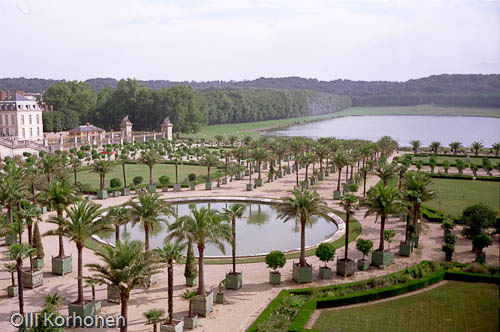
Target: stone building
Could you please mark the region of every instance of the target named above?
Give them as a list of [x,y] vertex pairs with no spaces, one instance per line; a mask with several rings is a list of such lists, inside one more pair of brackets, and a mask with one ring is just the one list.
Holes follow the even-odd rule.
[[0,95],[0,136],[16,141],[43,141],[43,131],[42,110],[35,98],[24,96],[24,91],[17,91],[15,94],[11,95],[10,91],[1,90]]

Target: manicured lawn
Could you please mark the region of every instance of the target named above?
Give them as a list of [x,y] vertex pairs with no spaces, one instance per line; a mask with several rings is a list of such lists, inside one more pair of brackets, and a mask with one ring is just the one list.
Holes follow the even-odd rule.
[[496,211],[499,211],[500,199],[500,183],[492,181],[476,181],[468,180],[442,179],[432,178],[433,187],[437,192],[439,198],[424,204],[425,205],[437,209],[453,216],[459,216],[464,209],[469,206],[478,203],[483,203],[491,207]]
[[381,303],[349,308],[323,311],[314,325],[314,329],[327,332],[349,332],[378,331],[393,332],[412,331],[455,332],[468,331],[481,332],[498,331],[499,325],[499,311],[500,301],[498,297],[499,290],[497,285],[489,284],[455,282],[451,281],[443,285],[431,290],[418,294]]
[[[149,184],[149,168],[147,165],[139,164],[126,164],[127,185],[132,185],[132,179],[137,176],[142,176],[144,179],[142,184]],[[171,184],[175,182],[175,165],[165,164],[158,164],[153,167],[153,182],[157,183],[159,182],[158,178],[163,175],[169,176]],[[178,169],[179,173],[179,184],[191,173],[198,175],[207,175],[207,167],[187,165],[179,165]],[[86,170],[77,172],[77,181],[90,184],[94,189],[98,189],[99,185],[99,176],[95,173]],[[110,180],[113,178],[118,178],[123,182],[122,165],[116,165],[113,171],[106,175],[106,186],[109,186]],[[211,171],[213,175],[215,172],[214,167]],[[73,172],[70,176],[73,182]]]

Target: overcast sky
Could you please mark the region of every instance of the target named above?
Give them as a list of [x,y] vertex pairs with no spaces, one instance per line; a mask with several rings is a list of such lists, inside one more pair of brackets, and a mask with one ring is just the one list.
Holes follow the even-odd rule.
[[78,80],[99,77],[178,80],[238,80],[272,77],[298,76],[323,80],[345,79],[362,80],[404,80],[444,73],[500,73],[500,1],[489,0],[245,0],[0,0],[1,61],[0,77],[30,77]]

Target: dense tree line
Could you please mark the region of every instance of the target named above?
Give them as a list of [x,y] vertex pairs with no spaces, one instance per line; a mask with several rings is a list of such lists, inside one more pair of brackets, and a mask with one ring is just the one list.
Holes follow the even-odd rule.
[[59,109],[61,110],[50,112],[46,112],[42,115],[44,131],[47,132],[55,132],[67,130],[77,127],[80,123],[79,122],[79,113],[68,109]]

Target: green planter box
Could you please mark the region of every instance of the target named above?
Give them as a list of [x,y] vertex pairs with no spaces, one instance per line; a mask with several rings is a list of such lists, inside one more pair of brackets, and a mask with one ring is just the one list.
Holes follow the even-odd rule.
[[[79,317],[83,319],[88,316],[94,316],[95,314],[93,301],[89,301],[83,304],[76,304],[70,303],[68,306],[68,312],[69,316],[73,317],[73,315]],[[78,320],[75,322],[78,323]],[[82,326],[80,325],[75,325],[78,326]]]
[[47,213],[47,208],[48,207],[44,206],[42,207],[41,208],[41,214],[43,214]]
[[283,176],[283,172],[278,170],[276,174],[278,178],[282,178]]
[[165,186],[161,188],[162,192],[168,192],[168,186]]
[[8,287],[7,288],[7,292],[9,297],[16,297],[18,296],[18,292],[19,290],[18,286],[10,286]]
[[126,187],[127,188],[124,188],[121,190],[122,196],[129,196],[130,194],[130,188]]
[[292,172],[290,168],[289,168],[287,169],[286,170],[286,174],[291,174],[291,172]]
[[311,265],[305,267],[301,267],[298,263],[294,263],[293,266],[293,280],[294,280],[298,283],[307,283],[312,282],[312,270],[313,270]]
[[92,201],[92,197],[90,196],[85,196],[85,201]]
[[255,181],[255,183],[257,187],[261,187],[263,186],[263,182],[262,178],[259,179],[258,177]]
[[412,243],[410,242],[400,242],[399,253],[400,256],[408,257],[411,255],[412,249]]
[[281,274],[279,272],[275,272],[271,271],[269,273],[269,281],[271,285],[280,285],[281,281]]
[[42,270],[38,270],[30,271],[29,269],[23,271],[22,275],[23,287],[32,289],[43,285],[43,272]]
[[325,177],[326,176],[322,173],[319,173],[318,178],[319,181],[323,181]]
[[184,321],[174,320],[172,320],[172,325],[168,325],[165,323],[161,323],[160,326],[160,332],[182,332],[184,327]]
[[220,182],[222,185],[226,185],[228,181],[227,182],[227,177],[226,179],[225,177],[221,179]]
[[147,185],[147,187],[146,187],[148,192],[151,193],[155,193],[156,191],[156,186],[154,185]]
[[393,263],[394,261],[394,253],[390,251],[380,251],[376,250],[372,252],[372,265],[383,268]]
[[198,325],[198,317],[199,316],[195,315],[192,317],[185,317],[184,320],[184,328],[187,329],[195,329]]
[[190,186],[190,190],[193,191],[196,189],[196,185],[193,183],[191,183]]
[[482,264],[484,264],[486,261],[486,254],[484,253],[476,253],[475,263],[476,262]]
[[342,196],[342,192],[340,191],[335,190],[333,193],[333,199],[336,200],[340,200]]
[[213,188],[213,183],[211,182],[206,182],[205,185],[205,190],[212,190]]
[[237,290],[241,288],[242,286],[242,272],[236,272],[235,274],[231,273],[227,273],[226,275],[225,284],[226,289],[230,289]]
[[249,176],[250,174],[250,170],[245,170],[244,173],[245,176]]
[[113,197],[120,197],[121,196],[121,192],[119,191],[114,191],[113,193]]
[[361,259],[357,261],[357,266],[358,270],[363,271],[368,269],[370,265],[370,261]]
[[37,269],[42,269],[44,266],[44,259],[42,258],[33,258],[32,263],[33,261],[33,267]]
[[329,279],[331,278],[333,273],[332,272],[331,268],[322,266],[324,267],[322,267],[319,268],[319,275],[320,279]]
[[101,301],[97,300],[92,300],[92,302],[94,306],[94,312],[97,313],[101,312],[101,310],[102,306]]
[[334,166],[330,167],[330,171],[331,173],[335,173],[336,172],[336,168],[337,167]]
[[356,264],[354,260],[348,259],[347,260],[343,259],[337,259],[337,269],[336,273],[339,275],[346,277],[349,276],[354,275],[356,267]]
[[149,288],[158,283],[158,274],[154,274],[145,280],[146,287]]
[[72,272],[72,256],[69,256],[61,258],[57,257],[52,257],[52,273],[60,275],[64,275]]
[[107,190],[98,190],[97,193],[97,198],[100,199],[106,199],[108,198],[108,194]]
[[204,296],[196,296],[191,299],[192,303],[192,308],[193,314],[196,314],[203,317],[206,317],[213,309],[214,296],[213,291]]
[[324,171],[324,176],[327,177],[329,176],[329,171],[327,170]]
[[217,292],[216,297],[215,303],[220,304],[224,304],[224,293],[218,293]]
[[116,303],[121,303],[121,298],[119,289],[111,285],[108,285],[107,288],[107,299],[109,302]]
[[5,239],[5,243],[7,247],[10,247],[13,243],[17,242],[17,234],[12,234],[10,235],[6,235]]
[[247,185],[246,183],[246,191],[253,191],[254,187],[253,184],[248,183]]
[[174,192],[180,192],[181,190],[181,184],[179,183],[177,183],[173,185],[173,188]]
[[411,238],[411,242],[412,242],[414,247],[417,248],[418,248],[419,242],[419,237],[417,234],[416,236],[412,236]]
[[198,281],[198,277],[196,276],[197,277],[190,278],[186,277],[186,286],[192,287],[196,286]]

